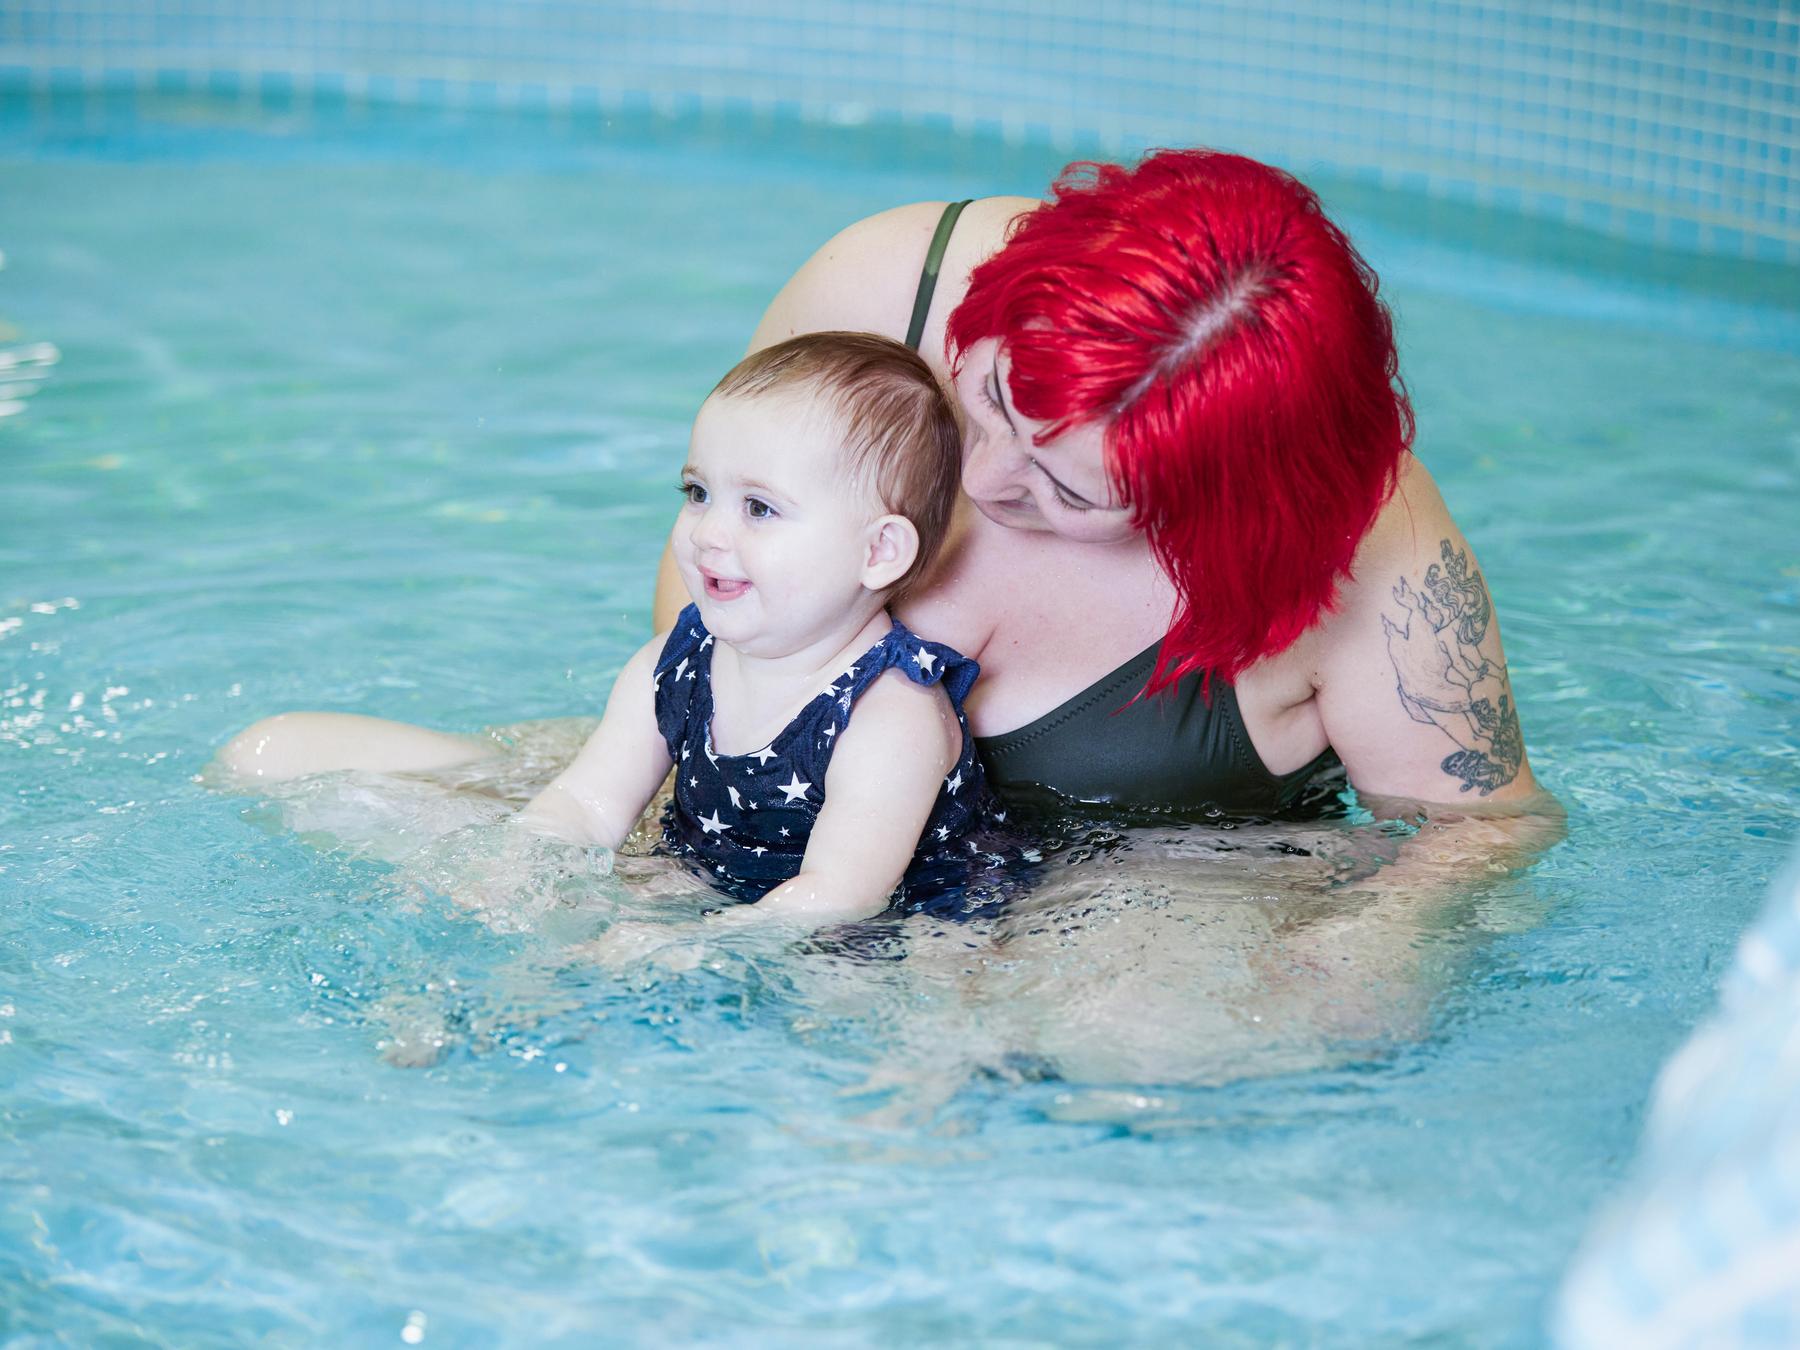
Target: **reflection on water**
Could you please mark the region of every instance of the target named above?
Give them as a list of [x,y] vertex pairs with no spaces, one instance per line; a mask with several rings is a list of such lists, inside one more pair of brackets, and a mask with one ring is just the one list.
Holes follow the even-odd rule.
[[[1077,1087],[1204,1085],[1333,1066],[1380,1056],[1429,1032],[1432,999],[1485,934],[1529,925],[1532,907],[1508,907],[1504,855],[1518,821],[1461,815],[1381,821],[1359,806],[1307,821],[1255,822],[1043,815],[1028,827],[1028,885],[999,917],[956,922],[916,914],[824,931],[803,942],[771,930],[728,931],[594,970],[592,941],[620,922],[693,928],[721,900],[681,864],[653,853],[655,808],[619,855],[557,843],[511,828],[508,818],[573,756],[594,724],[583,719],[494,728],[492,757],[432,775],[323,774],[278,786],[248,815],[324,849],[392,864],[390,902],[420,906],[442,901],[452,913],[528,942],[485,989],[434,983],[384,993],[368,1005],[384,1052],[393,1063],[428,1064],[459,1048],[477,1052],[584,1007],[583,985],[607,998],[739,998],[802,1037],[854,1048],[869,1070],[858,1092],[891,1100],[875,1116],[918,1123],[977,1078],[1054,1080]],[[1105,1095],[1069,1107],[1091,1115]]]
[[[61,358],[61,353],[52,343],[42,341],[10,346],[22,336],[21,331],[0,314],[0,419],[25,411],[25,400],[39,388]],[[5,268],[5,255],[0,253],[0,269]]]

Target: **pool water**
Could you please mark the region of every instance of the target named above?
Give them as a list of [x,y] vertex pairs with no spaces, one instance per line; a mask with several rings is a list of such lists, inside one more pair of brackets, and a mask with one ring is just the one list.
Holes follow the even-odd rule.
[[[922,937],[915,959],[868,963],[823,951],[725,950],[695,970],[599,970],[573,950],[635,904],[697,904],[648,860],[633,882],[530,884],[475,909],[443,897],[488,816],[418,785],[338,780],[270,805],[209,791],[193,777],[231,732],[272,711],[320,706],[461,728],[591,716],[647,625],[650,579],[691,414],[789,270],[849,219],[903,201],[1042,189],[1063,154],[879,130],[340,109],[267,113],[233,104],[12,96],[0,104],[0,350],[34,353],[0,415],[0,1333],[5,1343],[507,1343],[1530,1344],[1593,1207],[1624,1175],[1655,1066],[1709,1006],[1717,974],[1792,837],[1800,686],[1800,295],[1791,272],[1671,259],[1326,183],[1395,306],[1426,459],[1479,555],[1497,601],[1536,773],[1570,810],[1569,838],[1524,872],[1481,875],[1388,941],[1351,1013],[1308,1002],[1281,981],[1283,943],[1343,880],[1377,870],[1405,833],[1351,810],[1305,825],[1074,827],[1048,840],[1043,882],[1017,925]],[[407,835],[404,866],[324,843],[362,827]],[[525,730],[523,778],[572,748],[579,727]],[[392,1053],[414,1025],[431,1028],[433,1054]]]

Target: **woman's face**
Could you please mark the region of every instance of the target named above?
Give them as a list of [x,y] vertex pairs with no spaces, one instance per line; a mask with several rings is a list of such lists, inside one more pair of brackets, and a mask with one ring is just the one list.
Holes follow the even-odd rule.
[[1104,429],[1097,425],[1083,425],[1041,445],[1034,440],[1046,425],[1022,415],[1013,403],[1008,383],[1009,362],[998,341],[989,338],[966,349],[954,390],[966,417],[961,487],[985,517],[1005,527],[1049,532],[1082,543],[1113,543],[1135,538],[1130,508],[1119,501],[1105,468]]

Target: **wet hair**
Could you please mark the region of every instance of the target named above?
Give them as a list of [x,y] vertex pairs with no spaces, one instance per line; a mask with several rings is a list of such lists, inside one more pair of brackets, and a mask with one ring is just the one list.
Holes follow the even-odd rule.
[[927,570],[945,538],[959,487],[961,439],[955,406],[929,367],[916,352],[891,339],[868,333],[828,331],[800,335],[750,354],[722,378],[710,396],[748,398],[784,391],[801,391],[820,398],[832,412],[843,435],[844,470],[851,481],[871,488],[885,511],[907,518],[919,536],[918,556],[894,588],[900,593]]
[[1062,171],[1050,200],[1020,218],[1002,250],[975,269],[967,295],[949,317],[947,343],[954,367],[979,340],[998,339],[1010,358],[1009,390],[1019,411],[1046,424],[1040,443],[1086,423],[1104,425],[1108,476],[1177,589],[1177,608],[1146,692],[1156,692],[1195,670],[1231,679],[1255,661],[1285,649],[1330,609],[1359,544],[1391,493],[1413,436],[1413,413],[1398,372],[1391,317],[1377,297],[1377,278],[1309,189],[1279,169],[1242,157],[1205,150],[1163,150],[1132,167],[1076,162]]

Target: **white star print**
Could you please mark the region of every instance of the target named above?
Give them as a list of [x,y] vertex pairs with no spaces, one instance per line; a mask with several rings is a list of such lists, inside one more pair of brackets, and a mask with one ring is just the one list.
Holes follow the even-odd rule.
[[727,829],[725,824],[719,817],[715,808],[710,818],[702,816],[698,818],[705,834],[722,833]]
[[740,795],[737,789],[728,785],[727,789],[732,805],[736,808],[741,809],[741,802]]
[[765,747],[753,756],[760,763],[766,763],[770,759],[776,757],[770,747]]
[[929,674],[937,659],[934,654],[921,646],[915,660],[922,670]]
[[956,773],[946,781],[946,786],[951,795],[955,795],[962,785],[961,773],[959,768]]
[[766,847],[758,845],[750,850],[755,855],[761,855],[767,852]]
[[675,678],[678,682],[682,677],[688,665],[688,658],[683,657],[680,661],[674,672]]
[[823,734],[828,738],[835,736],[836,729],[835,725],[828,725]]
[[703,742],[703,751],[710,763],[716,767],[718,758],[710,742],[710,731]]
[[698,646],[697,650],[702,651],[712,644],[713,640],[713,635],[709,633]]
[[697,787],[698,777],[690,776],[689,782],[691,787]]
[[822,692],[827,696],[835,697],[839,692],[836,686],[832,684],[828,684]]
[[778,831],[782,837],[786,837],[790,834],[787,828],[783,827]]
[[1006,812],[1002,811],[995,811],[995,818],[997,822],[1004,823],[1006,819]]
[[798,800],[805,800],[807,792],[812,785],[799,779],[796,771],[792,776],[788,784],[778,786],[784,794],[785,798],[784,804],[790,804]]
[[681,759],[685,761],[690,757],[691,751],[691,746],[684,743],[682,747]]
[[947,840],[949,833],[947,827],[941,826],[936,828],[936,834],[940,840]]

